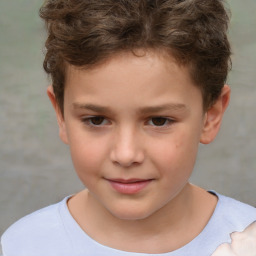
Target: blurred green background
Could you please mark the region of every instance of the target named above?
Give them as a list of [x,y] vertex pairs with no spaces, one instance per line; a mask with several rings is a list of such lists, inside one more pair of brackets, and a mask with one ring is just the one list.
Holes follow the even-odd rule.
[[[47,78],[42,68],[45,33],[43,24],[38,16],[38,10],[43,1],[35,0],[0,0],[0,75],[1,80],[0,103],[0,236],[8,226],[21,217],[35,210],[60,200],[65,196],[78,191],[83,187],[74,173],[67,146],[61,143],[58,137],[58,131],[54,113],[46,95],[46,87],[50,82]],[[209,145],[200,147],[199,157],[191,182],[207,189],[213,189],[219,192],[256,206],[256,106],[256,0],[228,0],[232,13],[230,36],[233,48],[233,68],[228,81],[232,89],[232,98],[220,133],[215,142]]]

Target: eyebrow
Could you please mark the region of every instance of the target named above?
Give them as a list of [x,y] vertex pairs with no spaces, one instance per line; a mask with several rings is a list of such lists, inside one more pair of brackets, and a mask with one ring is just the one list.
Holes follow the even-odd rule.
[[140,113],[145,114],[151,113],[155,113],[163,111],[188,111],[189,109],[185,104],[179,103],[167,103],[169,104],[165,104],[157,106],[152,106],[144,107],[139,110]]
[[[170,103],[161,105],[155,106],[142,107],[137,111],[141,114],[157,113],[163,111],[185,111],[185,112],[189,111],[189,109],[185,104],[179,103]],[[88,103],[90,104],[73,103],[72,105],[74,109],[83,109],[90,110],[97,113],[111,113],[113,112],[109,107],[92,104]]]
[[100,113],[111,112],[110,108],[98,105],[92,104],[88,103],[90,104],[73,103],[72,105],[74,109],[83,109],[90,110],[94,112]]

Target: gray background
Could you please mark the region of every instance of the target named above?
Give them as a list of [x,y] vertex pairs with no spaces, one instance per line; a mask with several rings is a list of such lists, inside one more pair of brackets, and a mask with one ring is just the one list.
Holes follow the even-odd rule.
[[[58,137],[58,131],[54,113],[46,94],[46,88],[49,82],[42,69],[43,53],[43,45],[45,37],[43,25],[39,18],[37,13],[42,1],[36,0],[0,0],[0,7],[0,104],[0,235],[12,223],[21,217],[35,210],[60,200],[67,195],[78,191],[83,187],[74,173],[67,146],[61,143]],[[191,181],[207,189],[212,189],[256,206],[255,188],[256,178],[256,93],[255,85],[256,75],[256,0],[229,0],[229,4],[233,13],[230,32],[233,48],[233,70],[228,78],[232,89],[232,98],[221,130],[215,142],[209,145],[200,147],[199,157]]]

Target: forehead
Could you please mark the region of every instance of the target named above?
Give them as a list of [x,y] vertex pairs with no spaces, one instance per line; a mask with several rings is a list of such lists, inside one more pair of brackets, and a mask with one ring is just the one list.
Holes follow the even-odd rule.
[[135,76],[139,72],[143,72],[144,78],[152,76],[147,71],[154,69],[154,73],[161,72],[174,73],[179,71],[185,79],[189,80],[189,82],[193,83],[192,78],[191,80],[189,69],[189,65],[182,65],[173,57],[171,53],[164,50],[159,49],[153,50],[141,49],[133,51],[127,51],[119,52],[115,54],[111,57],[106,60],[94,65],[88,66],[82,67],[84,66],[79,67],[68,64],[66,66],[66,85],[75,78],[81,78],[81,76],[86,74],[88,78],[90,77],[99,78],[103,75],[106,76],[110,76],[114,74],[117,75],[119,71],[122,74],[127,74],[131,73]]
[[198,93],[198,88],[193,84],[187,67],[179,65],[174,58],[169,55],[151,51],[139,56],[129,53],[124,53],[116,55],[99,65],[89,69],[78,68],[70,65],[67,70],[66,82],[65,97],[83,103],[89,99],[113,104],[113,101],[118,101],[122,97],[120,104],[124,105],[129,102],[139,105],[149,102],[153,105],[159,101],[167,101],[163,104],[167,104],[169,100],[175,101],[179,104],[185,104],[185,99],[189,100],[189,94]]

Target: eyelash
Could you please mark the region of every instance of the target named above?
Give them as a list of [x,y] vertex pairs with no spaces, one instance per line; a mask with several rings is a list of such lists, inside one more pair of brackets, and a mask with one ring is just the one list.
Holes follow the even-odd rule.
[[[146,123],[149,124],[151,122],[150,126],[157,127],[155,128],[167,127],[173,124],[176,121],[173,119],[161,116],[153,116],[155,117],[150,117]],[[90,116],[88,117],[82,118],[82,122],[86,125],[90,127],[100,128],[101,127],[107,124],[101,124],[105,121],[110,122],[103,116]],[[165,122],[162,125],[158,125],[152,124],[153,119],[160,119]],[[98,124],[92,123],[93,119],[103,119],[101,120],[103,121]]]
[[100,119],[102,118],[103,122],[107,120],[105,117],[101,116],[90,116],[88,117],[82,118],[82,122],[87,125],[93,127],[101,127],[102,125],[102,123],[101,123],[97,125],[98,124],[94,124],[93,125],[92,120],[97,118]]
[[154,125],[154,124],[151,126],[158,127],[167,127],[171,125],[175,122],[173,119],[161,116],[154,116],[156,117],[151,117],[148,122],[152,122],[154,118],[155,119],[160,119],[165,122],[164,123],[163,125]]

